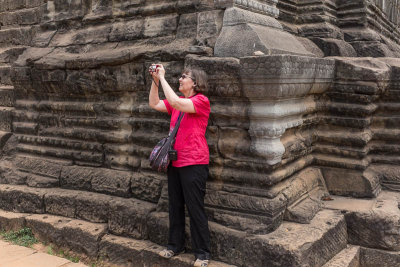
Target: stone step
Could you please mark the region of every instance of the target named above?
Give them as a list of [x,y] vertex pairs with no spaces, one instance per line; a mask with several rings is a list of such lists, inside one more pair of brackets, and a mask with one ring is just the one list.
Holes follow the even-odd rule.
[[284,217],[285,220],[288,221],[306,224],[308,224],[321,209],[321,198],[327,194],[327,192],[318,188],[308,194],[307,195],[288,207],[285,212]]
[[325,208],[339,210],[344,214],[347,225],[349,243],[365,247],[372,248],[395,251],[400,251],[400,211],[399,207],[400,199],[400,192],[384,191],[380,193],[376,199],[356,199],[348,197],[332,196],[333,200],[324,202]]
[[[51,243],[58,247],[70,249],[77,253],[81,253],[88,256],[93,259],[101,259],[107,262],[121,266],[179,266],[186,267],[193,266],[194,256],[187,253],[179,255],[169,260],[164,259],[158,256],[158,252],[164,248],[147,240],[137,240],[129,238],[107,234],[107,224],[95,223],[91,223],[86,221],[45,214],[28,214],[8,212],[0,210],[0,228],[3,230],[15,230],[24,227],[30,227],[36,238],[43,242]],[[209,267],[226,267],[233,266],[221,262],[211,261]]]
[[148,237],[147,219],[148,215],[156,209],[156,204],[131,198],[126,198],[91,192],[54,188],[34,188],[26,186],[1,184],[0,187],[0,208],[4,210],[27,213],[48,214],[81,219],[96,223],[108,223],[108,228],[110,233],[142,239]]
[[0,84],[0,106],[9,107],[13,107],[14,105],[14,90],[13,92],[14,87],[12,86],[1,86]]
[[22,227],[30,227],[36,238],[44,242],[52,243],[63,248],[69,248],[76,252],[84,254],[93,257],[97,256],[99,241],[107,232],[107,224],[93,223],[81,220],[72,219],[64,217],[45,214],[28,214],[8,212],[0,210],[0,228],[7,231],[20,229]]
[[360,267],[360,246],[355,246],[349,245],[339,253],[327,263],[322,267]]
[[[275,231],[265,235],[249,235],[244,232],[228,228],[213,222],[209,222],[211,238],[211,251],[212,257],[218,260],[239,266],[244,266],[248,267],[257,266],[289,266],[293,267],[300,266],[321,266],[346,247],[347,241],[346,227],[343,215],[338,212],[334,212],[327,210],[322,210],[311,220],[310,224],[301,224],[289,222],[283,222]],[[167,226],[168,218],[168,213],[158,212],[152,212],[148,218],[149,238],[152,242],[162,244],[167,242],[167,236],[168,230]],[[187,236],[191,235],[188,230]]]
[[383,250],[368,248],[361,247],[360,256],[360,266],[365,267],[395,267],[400,266],[400,253],[399,251],[395,252],[391,251]]
[[[0,206],[3,210],[18,212],[44,214],[33,218],[44,218],[39,216],[59,216],[88,221],[92,223],[106,225],[110,234],[138,239],[148,239],[156,244],[163,245],[167,243],[168,227],[168,213],[155,211],[156,204],[129,198],[120,197],[91,192],[56,188],[35,188],[19,185],[12,185],[0,184]],[[330,210],[322,210],[316,214],[309,224],[301,224],[289,222],[285,222],[275,231],[266,235],[250,235],[245,232],[232,229],[213,222],[209,222],[211,234],[211,252],[214,259],[240,266],[264,266],[264,264],[275,266],[302,266],[302,261],[314,266],[321,266],[346,246],[347,240],[346,226],[343,216],[338,212]]]
[[[132,262],[134,262],[134,266],[159,266],[172,267],[176,266],[189,267],[193,266],[194,256],[188,253],[181,254],[172,258],[169,261],[158,256],[158,252],[164,248],[161,246],[147,240],[135,240],[123,237],[111,235],[105,235],[100,242],[99,251],[99,256],[104,259],[111,262],[116,263],[120,266],[132,266]],[[234,266],[219,261],[211,260],[209,266],[210,267],[225,267]]]

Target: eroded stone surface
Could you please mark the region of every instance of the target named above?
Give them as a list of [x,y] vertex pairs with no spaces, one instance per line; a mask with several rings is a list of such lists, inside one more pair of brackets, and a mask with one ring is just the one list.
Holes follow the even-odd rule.
[[361,248],[360,255],[360,262],[361,266],[369,267],[376,266],[388,267],[391,266],[398,266],[400,263],[400,253],[398,252],[389,251],[376,249],[366,248]]
[[325,204],[326,207],[343,210],[345,214],[349,239],[349,243],[371,248],[378,248],[393,251],[399,251],[399,227],[398,223],[400,219],[399,200],[399,193],[384,191],[377,197],[379,198],[372,200],[354,200],[350,198],[333,197],[334,201],[327,201]]
[[[165,177],[153,173],[148,163],[148,156],[155,143],[168,133],[168,116],[151,110],[148,106],[148,89],[151,83],[147,68],[153,61],[165,64],[168,80],[174,89],[184,67],[196,67],[205,70],[209,77],[208,95],[212,108],[207,135],[211,157],[206,199],[206,209],[211,222],[230,228],[233,237],[228,241],[236,247],[221,249],[226,260],[233,258],[225,255],[230,253],[234,256],[247,234],[266,234],[280,228],[285,214],[287,219],[312,225],[319,208],[319,199],[309,197],[316,190],[327,196],[325,186],[331,193],[359,197],[377,197],[382,185],[395,190],[399,189],[397,175],[399,121],[397,117],[400,99],[398,84],[399,70],[399,33],[389,21],[394,18],[381,1],[374,4],[370,1],[263,1],[259,0],[189,1],[40,1],[0,1],[0,183],[52,188],[41,192],[31,188],[0,187],[0,206],[7,210],[53,214],[107,224],[111,232],[120,235],[164,241],[163,232],[167,232],[166,216],[150,214],[157,207],[158,212],[167,211]],[[365,218],[358,213],[351,219],[368,221],[365,228],[351,235],[351,240],[364,239],[363,245],[397,249],[396,240],[368,227],[376,218],[391,230],[395,229],[395,220],[385,219],[380,215]],[[310,258],[300,260],[317,266],[323,264],[333,253],[326,253],[316,260],[321,251],[330,250],[331,243],[320,244],[318,240],[311,240]],[[296,253],[288,249],[288,254],[278,264],[301,264]],[[264,258],[267,253],[248,260],[259,266],[274,260]],[[355,58],[354,56],[389,56],[394,58]],[[314,251],[316,244],[323,246],[320,252]],[[212,246],[219,248],[222,237]],[[342,244],[341,236],[333,241]],[[156,259],[150,264],[161,264]],[[254,246],[265,243],[258,240]]]
[[323,266],[324,267],[360,267],[360,247],[356,246],[346,246],[348,247],[344,249]]
[[86,254],[93,257],[97,255],[98,249],[98,242],[105,233],[107,229],[106,224],[97,224],[75,220],[63,217],[48,215],[32,215],[26,218],[26,225],[31,228],[34,234],[38,236],[41,240],[50,242],[56,244],[61,247],[67,247],[79,252]]
[[4,231],[15,231],[21,229],[25,226],[25,218],[27,214],[11,212],[6,212],[8,211],[1,210],[0,213],[0,228]]
[[[209,224],[211,235],[211,252],[217,259],[240,266],[302,266],[305,264],[312,266],[321,266],[337,253],[345,247],[347,242],[347,235],[344,217],[337,212],[331,211],[320,211],[309,224],[299,224],[288,222],[284,222],[278,229],[271,233],[266,235],[249,235],[244,232],[235,230],[213,223]],[[164,244],[167,240],[167,229],[164,225],[168,219],[168,213],[152,213],[149,219],[150,239],[154,242]]]

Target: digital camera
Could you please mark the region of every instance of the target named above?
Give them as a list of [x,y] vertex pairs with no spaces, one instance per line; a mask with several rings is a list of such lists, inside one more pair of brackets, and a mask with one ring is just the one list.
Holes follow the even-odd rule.
[[149,72],[151,73],[156,72],[156,69],[161,66],[157,64],[158,65],[151,65],[149,68]]

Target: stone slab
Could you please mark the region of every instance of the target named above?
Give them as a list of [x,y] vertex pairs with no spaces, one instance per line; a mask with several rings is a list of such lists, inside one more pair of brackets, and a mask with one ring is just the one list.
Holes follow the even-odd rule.
[[[249,235],[244,232],[228,228],[213,222],[209,222],[209,226],[211,238],[211,253],[214,259],[236,265],[243,266],[321,266],[347,246],[347,235],[344,217],[339,212],[327,210],[322,210],[311,220],[310,224],[301,224],[289,222],[284,222],[275,231],[265,235]],[[167,226],[168,218],[168,213],[154,212],[149,216],[148,223],[150,240],[159,244],[166,244],[168,230]],[[189,240],[185,243],[188,244]]]
[[322,202],[324,207],[326,208],[339,210],[354,211],[364,211],[371,210],[376,201],[375,199],[358,199],[349,197],[335,196],[331,196],[332,201],[326,201]]
[[9,211],[15,211],[31,213],[45,213],[46,206],[46,213],[87,220],[94,223],[108,223],[110,232],[120,235],[127,235],[136,238],[142,239],[148,237],[147,218],[148,214],[156,209],[156,204],[132,198],[125,198],[106,195],[93,192],[87,192],[56,188],[47,188],[35,189],[27,186],[7,185],[0,185],[0,207]]
[[120,235],[126,235],[134,238],[143,239],[147,239],[149,230],[147,226],[148,217],[151,212],[155,210],[156,206],[155,204],[149,203],[144,201],[133,199],[127,199],[115,198],[108,203],[111,212],[109,213],[108,222],[109,232]]
[[5,210],[0,210],[0,229],[6,231],[13,231],[21,229],[25,226],[25,217],[29,215],[26,214],[18,213],[3,211]]
[[102,236],[106,233],[107,227],[105,224],[97,224],[58,216],[46,215],[32,215],[26,218],[27,227],[31,228],[36,237],[40,240],[53,243],[60,247],[66,247],[79,253],[83,253],[94,258],[97,254],[98,250],[98,243]]
[[361,247],[360,256],[360,262],[362,267],[377,267],[375,266],[384,267],[389,267],[400,266],[400,252],[395,252],[383,250],[376,249],[366,248]]
[[325,267],[360,267],[360,247],[356,246],[349,245],[339,253],[332,258],[329,262],[322,266]]
[[[194,256],[186,253],[176,256],[168,260],[161,258],[158,254],[164,247],[158,245],[146,240],[136,240],[129,238],[111,235],[105,235],[102,239],[100,243],[99,256],[107,261],[122,267],[123,266],[157,266],[174,267],[172,266],[188,267],[193,266]],[[211,260],[208,266],[211,267],[223,267],[234,266],[221,262]]]
[[321,197],[327,193],[322,190],[318,189],[315,190],[300,201],[290,206],[286,209],[284,219],[288,221],[302,223],[309,223],[313,218],[321,209]]
[[4,265],[24,257],[31,255],[36,252],[32,249],[28,248],[9,244],[4,242],[0,243],[0,266],[4,266]]
[[399,199],[400,193],[398,192],[383,191],[376,199],[364,200],[333,196],[333,200],[324,202],[325,207],[341,210],[345,215],[345,216],[349,238],[349,243],[371,248],[376,248],[394,251],[400,251],[400,227],[398,222],[400,221]]
[[3,267],[36,267],[60,267],[67,263],[71,262],[70,261],[66,259],[58,257],[43,253],[35,253],[25,257],[24,257],[18,260],[6,263],[1,265]]
[[256,248],[253,251],[252,259],[262,260],[262,264],[257,266],[265,265],[274,266],[302,266],[306,265],[313,266],[318,266],[322,265],[344,248],[347,242],[347,236],[345,222],[343,216],[339,213],[326,210],[321,210],[309,224],[305,225],[285,222],[275,231],[267,235],[262,236],[249,239],[255,243],[251,244]]
[[0,207],[5,210],[21,212],[44,213],[44,203],[43,199],[46,191],[43,189],[32,188],[24,186],[10,185],[2,184],[0,187]]
[[61,171],[60,182],[62,186],[75,189],[79,188],[89,190],[91,190],[102,193],[106,193],[114,195],[127,197],[130,196],[130,182],[132,174],[129,172],[106,169],[95,168],[76,166],[64,166]]

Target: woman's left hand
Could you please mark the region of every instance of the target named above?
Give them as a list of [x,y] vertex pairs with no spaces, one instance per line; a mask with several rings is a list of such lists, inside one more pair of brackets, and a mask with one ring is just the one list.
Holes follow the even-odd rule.
[[165,74],[165,70],[163,66],[164,65],[159,64],[156,70],[157,75],[159,79],[162,78],[164,78]]

